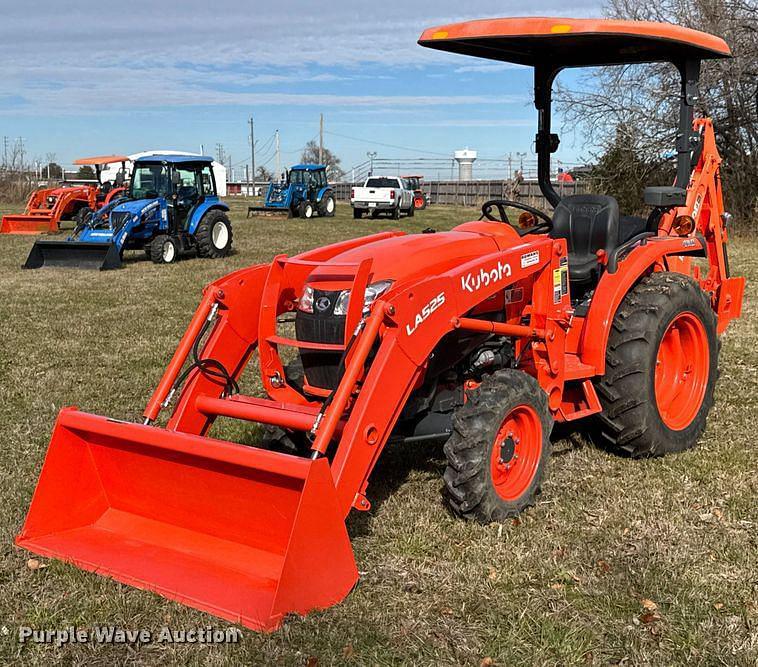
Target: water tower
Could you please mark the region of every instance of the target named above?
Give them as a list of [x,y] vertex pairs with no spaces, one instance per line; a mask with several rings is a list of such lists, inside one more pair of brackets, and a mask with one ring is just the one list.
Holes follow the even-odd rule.
[[459,181],[468,181],[472,180],[472,170],[473,164],[477,158],[477,152],[467,148],[463,150],[459,150],[454,153],[454,159],[458,162],[459,168]]

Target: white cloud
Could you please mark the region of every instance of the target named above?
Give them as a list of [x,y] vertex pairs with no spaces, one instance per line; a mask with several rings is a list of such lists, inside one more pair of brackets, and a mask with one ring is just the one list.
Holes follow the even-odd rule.
[[[431,25],[486,16],[524,14],[524,4],[513,0],[483,0],[462,6],[457,0],[411,5],[403,0],[386,0],[379,5],[363,1],[314,3],[310,0],[286,0],[275,5],[225,0],[184,0],[181,4],[136,0],[117,8],[90,1],[71,3],[48,0],[30,5],[6,2],[0,27],[0,98],[26,99],[25,111],[36,113],[55,111],[67,113],[145,105],[246,104],[334,104],[399,106],[450,105],[469,103],[470,98],[415,96],[403,86],[397,96],[364,94],[368,86],[355,85],[361,94],[336,94],[328,85],[366,77],[361,67],[387,68],[386,79],[399,68],[422,68],[432,63],[451,63],[457,73],[499,71],[504,65],[471,61],[417,47],[416,40],[423,29]],[[575,15],[598,13],[598,0],[575,0],[570,11]],[[564,5],[556,0],[544,0],[530,9],[530,13],[561,13]],[[297,83],[303,80],[325,84],[321,95],[297,91]],[[253,86],[285,88],[276,92],[251,92]],[[478,98],[475,103],[504,103],[500,102]],[[340,75],[319,70],[338,68]]]

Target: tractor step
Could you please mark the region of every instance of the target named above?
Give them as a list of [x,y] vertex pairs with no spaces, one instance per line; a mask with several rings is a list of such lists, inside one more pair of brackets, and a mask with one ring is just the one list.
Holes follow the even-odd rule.
[[58,241],[38,240],[33,246],[23,268],[29,269],[50,268],[69,268],[106,270],[119,268],[121,264],[120,252],[113,243],[104,243],[69,241]]
[[343,599],[357,582],[358,573],[327,458],[311,460],[161,428],[117,421],[65,408],[59,415],[31,507],[17,544],[37,554],[69,562],[81,568],[141,588],[257,630],[275,630],[288,613],[306,614],[310,610],[329,607]]

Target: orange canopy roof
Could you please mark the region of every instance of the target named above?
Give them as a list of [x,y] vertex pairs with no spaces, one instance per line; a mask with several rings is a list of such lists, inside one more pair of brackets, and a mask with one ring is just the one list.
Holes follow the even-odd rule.
[[100,156],[81,158],[74,161],[74,165],[102,165],[120,162],[128,162],[129,160],[128,156],[114,155],[108,156]]
[[570,67],[694,59],[724,58],[731,55],[730,49],[724,40],[716,36],[672,24],[604,19],[581,19],[538,17],[475,20],[431,28],[424,31],[418,43],[429,48],[532,66],[546,64],[562,67]]

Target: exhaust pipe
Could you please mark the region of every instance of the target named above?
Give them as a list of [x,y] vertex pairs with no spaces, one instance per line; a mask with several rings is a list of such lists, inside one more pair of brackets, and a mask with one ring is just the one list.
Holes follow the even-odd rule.
[[34,244],[23,268],[28,269],[51,268],[70,268],[107,270],[120,268],[122,264],[119,250],[114,243],[81,242],[75,241],[58,241],[38,240]]

